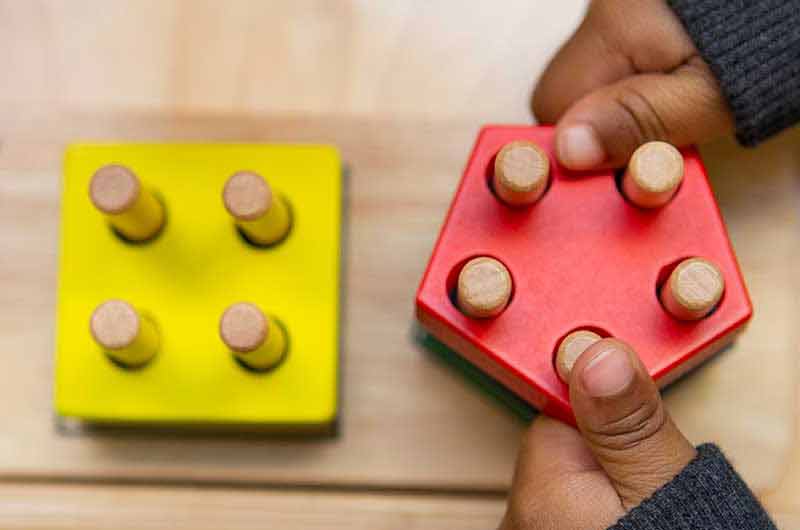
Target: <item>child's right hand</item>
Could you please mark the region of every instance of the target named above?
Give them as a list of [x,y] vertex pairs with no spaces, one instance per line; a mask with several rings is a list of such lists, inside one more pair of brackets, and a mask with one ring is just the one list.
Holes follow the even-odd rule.
[[636,354],[627,344],[615,339],[604,339],[590,346],[576,361],[569,378],[570,399],[576,416],[578,430],[545,416],[536,419],[526,435],[518,459],[506,515],[500,530],[591,529],[601,530],[609,527],[681,472],[696,455],[695,449],[674,424],[665,409],[656,386]]
[[601,0],[592,2],[582,24],[552,60],[535,89],[532,105],[535,116],[542,123],[557,123],[557,155],[564,166],[575,170],[624,166],[637,146],[651,140],[663,140],[679,146],[708,140],[733,130],[733,118],[719,86],[709,67],[701,57],[679,20],[664,0]]

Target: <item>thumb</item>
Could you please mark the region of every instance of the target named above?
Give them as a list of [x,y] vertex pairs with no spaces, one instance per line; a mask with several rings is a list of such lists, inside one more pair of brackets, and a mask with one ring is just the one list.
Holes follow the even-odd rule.
[[635,149],[646,141],[661,140],[680,146],[709,140],[733,130],[732,114],[714,76],[704,61],[697,56],[669,73],[637,74],[599,88],[587,94],[570,107],[558,122],[556,134],[556,151],[561,164],[572,170],[581,170],[624,166]]
[[570,374],[570,398],[580,431],[592,454],[608,476],[626,511],[635,507],[682,471],[695,456],[695,449],[676,427],[665,410],[657,387],[634,351],[627,345],[615,339],[604,339],[594,344],[581,354]]

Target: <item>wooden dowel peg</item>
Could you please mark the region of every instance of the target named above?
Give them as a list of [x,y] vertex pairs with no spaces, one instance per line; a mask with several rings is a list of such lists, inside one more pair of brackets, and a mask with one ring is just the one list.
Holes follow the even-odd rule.
[[520,207],[532,204],[539,200],[546,190],[549,182],[550,174],[550,166],[547,154],[535,143],[528,141],[512,141],[502,147],[495,159],[493,180],[492,182],[495,193],[502,201],[511,206]]
[[275,193],[265,179],[259,174],[249,171],[240,171],[231,176],[224,185],[223,196],[224,205],[248,240],[257,245],[268,245],[278,242],[286,236],[291,227],[291,216],[288,204],[279,194]]
[[684,177],[684,160],[680,152],[673,145],[659,141],[652,141],[642,145],[633,153],[622,179],[622,191],[629,201],[642,208],[658,208],[669,202],[677,191]]
[[158,332],[154,322],[143,316],[127,302],[120,300],[109,300],[97,307],[90,318],[90,331],[95,341],[110,358],[125,366],[132,367],[139,367],[149,362],[157,353],[160,341]]
[[145,241],[157,235],[164,225],[165,213],[162,205],[149,190],[143,188],[139,179],[131,170],[124,166],[111,164],[103,167],[96,171],[91,180],[89,194],[92,202],[107,218],[116,231],[125,238],[132,241]]
[[555,366],[559,377],[564,383],[569,383],[569,378],[571,371],[580,355],[589,347],[603,338],[599,335],[589,330],[577,330],[569,334],[562,340],[557,349]]
[[242,363],[255,370],[266,370],[278,364],[283,358],[287,351],[288,341],[285,331],[271,316],[267,315],[256,305],[246,302],[240,302],[229,306],[224,312],[220,320],[219,331],[222,340],[229,349]]
[[684,260],[675,268],[661,288],[660,297],[663,306],[671,315],[680,320],[696,320],[704,318],[714,309],[719,302],[724,292],[725,284],[724,278],[719,268],[711,262],[705,259],[696,257]]
[[512,280],[508,269],[498,260],[488,257],[477,257],[466,263],[460,271],[457,282],[457,305],[464,314],[473,318],[489,318],[497,316],[507,307],[512,291]]

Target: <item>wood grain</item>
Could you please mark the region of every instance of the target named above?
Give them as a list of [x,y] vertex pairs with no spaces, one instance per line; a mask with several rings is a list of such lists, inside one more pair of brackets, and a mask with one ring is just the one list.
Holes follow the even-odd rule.
[[[58,435],[52,426],[50,400],[52,319],[43,327],[40,315],[52,314],[56,248],[58,164],[31,169],[23,145],[0,153],[2,197],[15,207],[2,210],[3,243],[8,252],[0,265],[5,287],[1,294],[5,308],[0,341],[9,369],[0,374],[0,385],[18,399],[0,402],[9,429],[2,435],[0,467],[6,475],[166,477],[223,480],[398,484],[500,490],[507,487],[521,423],[416,344],[411,335],[413,295],[478,124],[394,122],[391,128],[366,120],[332,119],[311,122],[307,119],[227,118],[114,117],[78,115],[63,118],[64,138],[37,144],[47,158],[57,160],[61,145],[75,134],[73,127],[119,138],[136,138],[137,129],[152,130],[153,139],[188,137],[257,140],[320,138],[338,143],[351,167],[348,202],[350,219],[346,237],[346,289],[342,433],[339,439],[295,444],[265,440],[185,440]],[[796,373],[794,364],[796,302],[789,287],[797,281],[785,265],[796,259],[793,162],[795,135],[787,135],[755,154],[723,143],[708,150],[710,170],[757,309],[754,321],[736,346],[667,391],[667,400],[680,425],[697,441],[716,440],[732,454],[743,473],[758,488],[769,487],[780,478],[794,434]],[[424,145],[436,146],[410,162],[403,155]],[[158,133],[168,122],[173,130],[169,135]],[[736,165],[751,171],[737,178]],[[370,138],[371,149],[364,149],[360,138]]]
[[[479,126],[488,122],[529,122],[528,99],[532,85],[551,54],[577,23],[585,2],[507,2],[501,10],[488,2],[434,2],[422,9],[405,3],[312,0],[276,2],[146,1],[17,2],[0,0],[0,66],[7,75],[0,87],[0,349],[4,354],[1,387],[0,478],[38,482],[27,491],[0,491],[0,521],[31,527],[71,523],[67,518],[20,524],[19,510],[46,515],[45,492],[72,497],[71,509],[99,510],[94,497],[125,507],[127,490],[46,484],[72,480],[278,485],[462,491],[499,494],[508,487],[522,422],[413,340],[413,295]],[[53,422],[51,400],[53,325],[61,157],[66,143],[85,139],[144,141],[168,140],[328,142],[338,144],[349,167],[345,261],[343,400],[341,435],[336,439],[297,440],[95,435],[57,431]],[[790,264],[798,262],[797,175],[800,164],[800,135],[795,131],[748,152],[725,140],[703,148],[703,154],[756,307],[754,321],[734,346],[666,391],[667,405],[691,440],[719,442],[745,477],[787,521],[800,521],[800,443],[798,435],[797,276]],[[358,519],[359,503],[281,504],[278,498],[268,520],[320,524],[329,513],[333,522],[374,527],[376,519]],[[427,499],[410,496],[396,508],[412,524],[438,510],[449,526],[490,527],[500,514],[495,500],[480,517],[471,512],[472,501],[425,510]],[[187,516],[184,494],[165,487],[144,495],[164,495],[164,504],[153,505],[152,519]],[[264,512],[241,511],[241,528]]]
[[389,495],[378,492],[351,492],[331,493],[303,490],[294,491],[181,487],[149,487],[145,486],[0,484],[0,511],[4,530],[20,529],[29,530],[104,529],[127,530],[142,529],[241,530],[271,528],[290,530],[367,530],[448,529],[482,530],[495,527],[505,509],[502,498],[478,498],[467,496],[410,494]]

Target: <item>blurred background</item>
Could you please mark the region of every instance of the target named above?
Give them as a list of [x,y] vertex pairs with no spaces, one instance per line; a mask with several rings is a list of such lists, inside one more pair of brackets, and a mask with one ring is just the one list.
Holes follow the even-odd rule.
[[494,5],[488,2],[415,2],[325,1],[269,2],[235,0],[231,2],[138,0],[129,2],[65,1],[2,2],[2,17],[4,82],[0,94],[4,102],[53,106],[61,110],[138,110],[222,113],[260,112],[303,115],[402,116],[407,119],[473,116],[480,120],[515,121],[528,119],[529,88],[544,64],[531,50],[551,50],[573,29],[583,10],[583,1],[565,1],[559,8],[520,1]]
[[[0,526],[7,528],[335,528],[488,528],[501,517],[523,419],[475,386],[414,338],[413,296],[478,129],[485,123],[532,123],[528,98],[540,71],[582,17],[586,1],[386,1],[0,0],[0,350],[4,360],[0,383]],[[345,252],[341,433],[336,438],[321,440],[95,435],[58,429],[52,416],[52,355],[61,160],[65,145],[78,140],[177,141],[327,142],[338,145],[349,167]],[[719,442],[783,527],[800,526],[800,446],[797,442],[797,230],[798,134],[791,131],[750,152],[726,139],[701,148],[756,307],[756,317],[737,345],[668,390],[666,403],[691,440]]]

